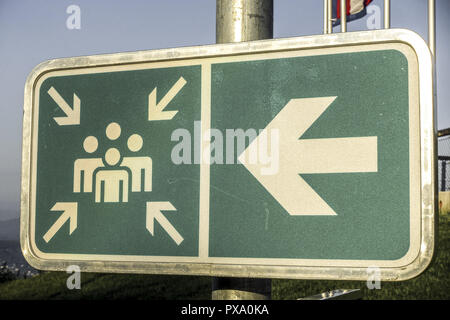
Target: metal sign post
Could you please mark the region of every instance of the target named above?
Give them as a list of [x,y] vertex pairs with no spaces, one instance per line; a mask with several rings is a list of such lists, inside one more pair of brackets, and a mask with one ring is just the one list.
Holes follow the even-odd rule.
[[[266,39],[271,39],[273,36],[273,0],[216,0],[216,43],[222,43],[239,42]],[[251,300],[270,299],[271,295],[271,279],[235,278],[213,278],[212,285],[212,299],[217,300]]]

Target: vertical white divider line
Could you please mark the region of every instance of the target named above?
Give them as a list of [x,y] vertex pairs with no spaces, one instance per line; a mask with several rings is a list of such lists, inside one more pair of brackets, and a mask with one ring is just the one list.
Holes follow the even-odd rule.
[[[210,135],[209,135],[211,124],[211,65],[208,61],[201,64],[201,116],[200,159],[200,194],[199,217],[199,258],[203,259],[207,259],[209,254],[209,231],[210,179],[210,162],[209,158],[210,150]],[[205,161],[205,155],[208,155],[208,159]]]

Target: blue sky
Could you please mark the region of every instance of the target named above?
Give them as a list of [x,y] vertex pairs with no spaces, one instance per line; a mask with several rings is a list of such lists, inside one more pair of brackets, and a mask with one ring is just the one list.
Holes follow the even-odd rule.
[[[75,1],[59,0],[0,0],[0,137],[0,220],[19,217],[23,92],[26,78],[34,66],[45,60],[63,57],[187,46],[211,44],[215,43],[215,0],[79,0]],[[322,34],[323,30],[322,0],[274,0],[274,38]],[[450,29],[450,0],[436,0],[437,42],[437,83],[438,129],[450,127],[450,92],[448,88],[450,69],[449,55],[450,43],[448,33]],[[411,29],[427,40],[427,0],[392,0],[391,27]],[[81,11],[81,28],[72,30],[66,28],[66,21],[69,16],[65,10],[71,5],[78,5]],[[348,23],[348,31],[367,30],[367,18]],[[382,9],[383,0],[375,0],[373,4]]]

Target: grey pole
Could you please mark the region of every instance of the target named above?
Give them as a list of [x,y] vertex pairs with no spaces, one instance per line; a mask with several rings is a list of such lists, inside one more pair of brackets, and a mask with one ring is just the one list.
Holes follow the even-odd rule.
[[390,0],[384,0],[384,27],[385,29],[389,29],[390,27]]
[[216,43],[240,42],[273,38],[273,0],[216,0]]
[[436,27],[435,16],[435,0],[428,0],[428,41],[430,50],[435,60],[436,48],[436,40],[435,31]]
[[341,32],[347,32],[347,16],[346,1],[340,1],[340,7],[341,11],[340,14],[340,18]]
[[[216,43],[222,43],[237,42],[267,39],[273,38],[273,0],[216,0]],[[212,283],[212,300],[265,300],[271,298],[271,279],[235,278],[213,278]]]

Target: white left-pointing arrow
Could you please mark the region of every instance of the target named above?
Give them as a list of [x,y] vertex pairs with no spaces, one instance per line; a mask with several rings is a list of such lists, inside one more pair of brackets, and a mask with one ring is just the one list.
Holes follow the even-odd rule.
[[146,227],[153,237],[154,235],[154,222],[156,219],[163,228],[175,242],[178,246],[184,239],[162,213],[161,211],[174,211],[177,209],[168,201],[163,202],[147,202],[146,213]]
[[[377,136],[311,139],[299,139],[303,134],[325,111],[337,97],[318,97],[316,98],[291,99],[284,107],[239,157],[238,159],[246,168],[266,189],[290,215],[336,215],[336,213],[299,174],[336,173],[367,172],[378,172]],[[248,159],[255,158],[261,145],[268,145],[260,139],[267,139],[273,129],[279,133],[279,160],[278,171],[273,174],[264,174],[263,168],[268,164],[260,159],[251,163]]]
[[51,211],[63,211],[63,213],[56,221],[43,237],[44,240],[48,243],[53,237],[57,233],[67,220],[69,220],[69,234],[71,235],[77,227],[77,202],[57,202],[51,209]]
[[62,110],[66,115],[65,117],[54,117],[54,119],[60,126],[65,125],[80,125],[80,100],[74,92],[73,97],[73,108],[70,107],[68,103],[64,100],[54,87],[51,87],[48,91],[48,93],[56,103]]

